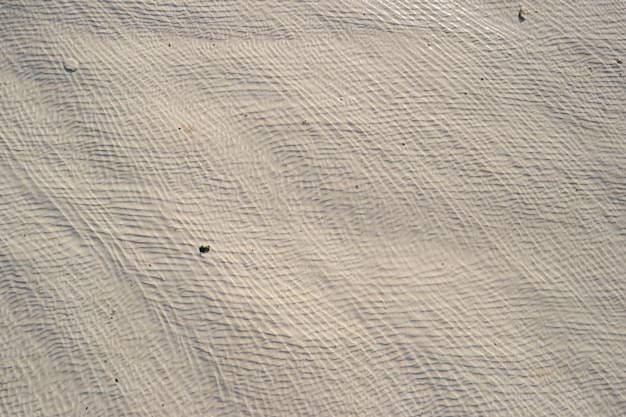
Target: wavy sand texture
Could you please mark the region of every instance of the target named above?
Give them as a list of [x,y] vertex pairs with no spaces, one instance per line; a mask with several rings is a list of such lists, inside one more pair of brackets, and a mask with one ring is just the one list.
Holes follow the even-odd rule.
[[[520,5],[497,1],[356,2],[268,2],[37,0],[5,3],[0,9],[0,313],[0,415],[5,416],[297,416],[564,416],[621,416],[626,408],[626,179],[625,41],[621,2],[598,1],[575,7],[562,1],[524,5],[525,21],[518,18]],[[212,246],[201,255],[199,245]]]

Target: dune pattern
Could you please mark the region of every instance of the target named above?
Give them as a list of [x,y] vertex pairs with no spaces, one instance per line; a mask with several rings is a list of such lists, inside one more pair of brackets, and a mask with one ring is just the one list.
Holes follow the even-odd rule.
[[626,408],[626,141],[625,37],[621,1],[525,3],[523,20],[519,4],[496,1],[298,1],[236,2],[133,0],[5,1],[0,10],[0,232],[0,415],[5,416],[621,416]]

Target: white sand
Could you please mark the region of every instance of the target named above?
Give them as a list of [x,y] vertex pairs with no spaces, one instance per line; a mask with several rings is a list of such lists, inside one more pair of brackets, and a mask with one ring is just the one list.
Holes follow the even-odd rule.
[[[623,3],[612,1],[525,3],[527,21],[518,21],[519,4],[499,1],[270,2],[34,0],[4,2],[0,9],[0,313],[0,416],[623,416],[626,409],[626,63]],[[212,247],[206,255],[197,250],[205,243]]]

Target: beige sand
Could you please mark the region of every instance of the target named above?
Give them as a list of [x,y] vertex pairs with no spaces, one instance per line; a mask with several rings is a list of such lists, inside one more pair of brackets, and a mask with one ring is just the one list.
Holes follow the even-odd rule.
[[[0,9],[0,237],[0,416],[513,416],[621,416],[626,408],[626,209],[626,105],[624,84],[626,49],[621,3],[604,1],[574,7],[569,2],[518,4],[503,2],[268,2],[36,0],[5,3]],[[201,255],[199,245],[212,247]]]

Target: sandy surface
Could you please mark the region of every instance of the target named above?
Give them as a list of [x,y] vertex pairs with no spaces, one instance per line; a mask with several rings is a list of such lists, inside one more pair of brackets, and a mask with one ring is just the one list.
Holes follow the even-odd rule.
[[[621,416],[626,408],[626,63],[623,3],[614,1],[525,3],[525,22],[518,19],[520,4],[498,1],[444,2],[277,1],[271,2],[33,0],[4,2],[0,9],[0,314],[0,416]],[[199,245],[210,245],[209,253],[200,254]]]

